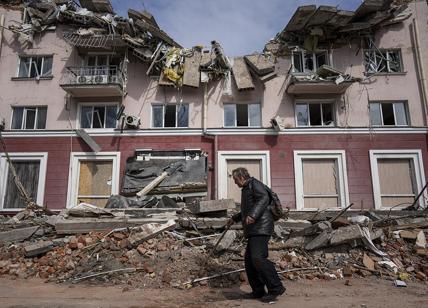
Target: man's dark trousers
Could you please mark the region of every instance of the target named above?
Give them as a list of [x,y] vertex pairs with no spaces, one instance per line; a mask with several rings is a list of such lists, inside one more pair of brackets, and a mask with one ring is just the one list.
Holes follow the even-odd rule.
[[245,268],[249,282],[254,294],[261,294],[265,293],[264,286],[266,286],[269,292],[275,292],[279,290],[283,287],[282,283],[277,273],[273,263],[267,259],[268,255],[268,243],[270,236],[253,236],[248,238],[247,248],[245,254]]

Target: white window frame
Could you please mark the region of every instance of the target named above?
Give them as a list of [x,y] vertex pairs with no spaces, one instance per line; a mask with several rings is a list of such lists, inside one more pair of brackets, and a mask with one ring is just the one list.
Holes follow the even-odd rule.
[[[401,49],[393,48],[389,48],[391,49],[385,48],[387,49],[365,49],[363,53],[363,61],[365,69],[365,73],[368,74],[400,74],[404,72],[403,62]],[[386,72],[378,71],[368,71],[367,68],[366,53],[368,52],[372,53],[371,58],[373,55],[373,53],[379,53],[385,52],[387,57],[386,58],[387,70]],[[400,64],[400,70],[399,72],[395,72],[391,71],[390,66],[390,53],[395,53],[395,51],[398,55],[398,56]],[[374,59],[377,59],[375,55]],[[377,67],[377,63],[376,61],[376,65]]]
[[[47,115],[46,113],[45,127],[46,128],[41,129],[37,128],[37,122],[38,118],[39,108],[46,108],[46,112],[47,112],[48,108],[48,106],[12,106],[12,110],[10,122],[10,129],[13,130],[32,130],[30,129],[26,129],[25,127],[27,111],[29,109],[36,109],[35,122],[33,130],[44,130],[46,129],[47,119]],[[24,108],[22,121],[21,124],[21,128],[12,128],[13,118],[15,110],[14,109],[17,108]]]
[[[259,102],[237,102],[239,103],[233,102],[226,102],[224,103],[223,104],[223,128],[258,128],[262,127],[263,123],[263,119],[262,114],[263,116],[262,108],[262,104]],[[257,105],[259,106],[260,114],[260,125],[254,126],[249,126],[251,125],[245,126],[237,126],[237,117],[236,106],[238,105]],[[226,126],[225,123],[225,110],[224,105],[235,105],[235,113],[234,126]],[[249,107],[247,107],[247,119],[249,125],[250,123],[250,118]]]
[[[111,186],[112,190],[111,194],[115,195],[119,193],[120,167],[120,152],[101,152],[97,153],[79,152],[72,152],[70,156],[70,160],[69,175],[68,183],[67,202],[66,207],[69,208],[77,205],[78,190],[78,186],[80,174],[80,170],[79,166],[81,161],[103,161],[112,160],[112,173]],[[90,197],[100,197],[98,196],[87,196]]]
[[[330,65],[330,63],[332,59],[331,53],[327,50],[317,50],[312,52],[304,50],[305,49],[298,49],[296,50],[292,50],[291,60],[292,68],[292,73],[297,74],[304,74],[311,73],[315,72],[318,68],[318,65],[316,55],[319,54],[324,53],[326,57],[326,65]],[[303,71],[302,72],[298,71],[295,69],[294,56],[295,54],[299,54],[301,58]],[[305,65],[306,55],[312,55],[312,57],[314,66],[314,70],[306,70]]]
[[[88,107],[90,106],[95,107],[99,107],[116,106],[116,115],[119,108],[119,103],[117,102],[99,102],[93,103],[83,102],[78,104],[77,119],[77,127],[82,129],[81,125],[81,121],[82,107]],[[104,130],[111,131],[117,128],[117,119],[116,122],[116,126],[113,128],[83,128],[86,130],[92,130],[97,131]],[[92,119],[91,126],[93,126],[93,117]],[[105,115],[105,120],[106,118],[106,113]],[[104,123],[104,127],[105,125],[107,123]]]
[[[406,101],[370,101],[369,104],[369,108],[371,107],[370,105],[372,104],[376,104],[376,103],[380,104],[380,108],[381,122],[382,124],[378,125],[374,124],[371,123],[371,114],[369,111],[370,121],[370,125],[373,127],[406,127],[410,126],[410,120],[408,108],[408,105]],[[383,113],[381,104],[391,104],[393,108],[394,118],[395,125],[388,125],[384,124]],[[403,103],[404,107],[405,116],[407,123],[408,124],[402,125],[395,124],[397,123],[397,119],[395,107],[395,103]]]
[[[312,127],[316,128],[333,127],[337,127],[337,121],[338,117],[337,114],[336,101],[334,100],[322,100],[324,101],[316,100],[312,100],[308,99],[310,100],[296,100],[295,103],[294,107],[295,119],[295,126],[298,127]],[[298,124],[297,111],[297,105],[301,104],[307,104],[305,105],[316,104],[320,105],[323,104],[332,104],[333,106],[332,115],[333,113],[333,120],[334,124],[332,125],[310,125],[310,112],[308,107],[308,125],[300,125]],[[322,115],[322,109],[320,106],[321,110],[321,119],[323,122]]]
[[[426,181],[425,176],[422,155],[422,151],[419,149],[411,149],[407,150],[369,150],[373,190],[374,203],[375,209],[390,209],[390,207],[382,207],[380,184],[379,178],[378,165],[378,159],[401,159],[399,158],[408,159],[412,159],[414,168],[416,185],[416,195],[421,191],[424,186]],[[419,200],[419,206],[425,207],[423,200],[428,198],[426,189],[423,194]],[[400,209],[410,206],[408,205],[404,205],[402,206],[398,206],[393,209]]]
[[349,195],[347,173],[346,154],[344,150],[294,150],[294,169],[295,181],[296,203],[296,210],[308,211],[319,210],[318,208],[305,208],[304,205],[303,173],[303,168],[302,159],[335,159],[337,162],[338,171],[337,169],[339,188],[339,207],[335,208],[331,208],[331,210],[339,210],[344,208],[349,205]]
[[[31,73],[33,58],[42,58],[41,71],[38,76],[39,77],[44,78],[42,77],[49,77],[53,76],[53,55],[20,55],[19,58],[18,65],[16,73],[16,78],[37,78],[37,76],[35,77],[30,77]],[[18,76],[20,75],[20,71],[21,63],[23,58],[30,58],[30,64],[29,66],[30,68],[26,77],[24,76]],[[44,69],[44,66],[45,58],[49,58],[47,57],[52,57],[52,64],[51,71],[52,71],[50,75],[46,75],[44,76],[42,73]]]
[[[38,183],[37,200],[33,200],[39,205],[43,205],[44,199],[45,188],[47,167],[48,152],[27,152],[25,153],[8,153],[12,163],[15,161],[37,161],[40,163]],[[0,211],[20,211],[24,208],[4,208],[4,199],[6,191],[7,185],[7,177],[9,170],[9,165],[7,161],[5,153],[0,153]]]
[[[167,103],[169,104],[155,102],[151,104],[151,105],[150,128],[157,129],[177,129],[189,128],[190,126],[190,104],[188,103]],[[165,127],[165,107],[168,106],[173,106],[171,105],[175,105],[176,110],[175,113],[175,127]],[[187,114],[188,120],[188,125],[185,127],[178,127],[178,110],[177,106],[181,106],[179,105],[187,105],[188,115]],[[154,106],[162,106],[162,127],[154,127],[153,118],[154,114],[153,109]]]
[[270,151],[218,151],[217,154],[218,165],[217,176],[217,180],[218,194],[217,198],[221,199],[223,198],[227,198],[227,180],[228,176],[227,171],[227,160],[233,159],[242,160],[260,160],[262,165],[261,167],[262,169],[262,182],[270,187],[271,183],[270,156]]

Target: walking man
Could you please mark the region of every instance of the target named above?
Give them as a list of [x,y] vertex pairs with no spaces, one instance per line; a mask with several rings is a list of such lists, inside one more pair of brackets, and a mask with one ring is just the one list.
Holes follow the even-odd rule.
[[[230,218],[228,222],[229,225],[241,221],[243,226],[244,235],[248,240],[245,255],[245,269],[252,291],[247,297],[256,299],[257,298],[262,299],[262,301],[269,302],[273,301],[285,292],[285,288],[280,279],[272,262],[268,260],[268,242],[274,230],[274,220],[271,212],[268,206],[270,203],[270,197],[263,183],[250,176],[247,169],[241,167],[232,171],[232,175],[236,185],[242,189],[241,196],[241,211]],[[265,286],[268,292],[266,295]]]

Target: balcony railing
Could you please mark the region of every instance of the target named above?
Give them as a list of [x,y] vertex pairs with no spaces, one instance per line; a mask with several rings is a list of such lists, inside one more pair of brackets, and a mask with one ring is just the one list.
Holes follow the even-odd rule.
[[63,89],[74,96],[107,96],[122,95],[123,87],[123,79],[121,70],[116,66],[82,66],[78,67],[68,67],[61,79],[60,84]]

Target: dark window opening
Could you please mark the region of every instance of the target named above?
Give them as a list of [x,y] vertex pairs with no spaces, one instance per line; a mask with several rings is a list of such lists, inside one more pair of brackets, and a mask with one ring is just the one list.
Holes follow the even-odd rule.
[[385,125],[395,125],[394,114],[393,105],[391,104],[381,104],[383,119],[384,126]]
[[174,105],[166,105],[165,108],[164,127],[176,127],[176,106]]
[[248,105],[246,104],[237,104],[236,107],[237,125],[238,126],[248,126]]
[[322,121],[321,114],[320,104],[309,104],[309,110],[310,120],[310,124],[314,126],[318,126],[322,125]]

